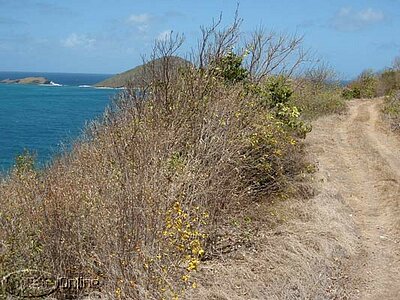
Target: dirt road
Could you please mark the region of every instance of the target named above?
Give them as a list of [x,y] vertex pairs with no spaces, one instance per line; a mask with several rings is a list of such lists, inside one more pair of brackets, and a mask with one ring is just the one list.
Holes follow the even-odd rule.
[[349,112],[341,117],[320,119],[315,123],[312,135],[313,151],[316,151],[317,160],[320,171],[325,173],[327,180],[326,184],[332,186],[341,194],[352,211],[348,218],[353,218],[359,237],[354,257],[349,258],[350,262],[346,269],[346,277],[350,282],[352,299],[400,299],[400,141],[380,122],[380,107],[382,99],[354,100],[349,103]]
[[273,206],[268,202],[257,207],[257,216],[266,216],[257,224],[262,224],[271,215],[277,218],[281,216],[286,219],[274,226],[259,226],[257,236],[254,240],[254,248],[243,247],[220,259],[206,262],[199,274],[199,285],[186,299],[219,299],[224,300],[261,299],[275,300],[288,299],[359,299],[400,300],[400,137],[396,137],[381,120],[380,107],[383,99],[349,101],[349,112],[341,115],[331,115],[320,118],[313,123],[313,129],[306,139],[305,144],[309,159],[316,163],[318,171],[299,184],[299,188],[313,187],[304,191],[305,198],[297,197],[283,201],[276,201]]

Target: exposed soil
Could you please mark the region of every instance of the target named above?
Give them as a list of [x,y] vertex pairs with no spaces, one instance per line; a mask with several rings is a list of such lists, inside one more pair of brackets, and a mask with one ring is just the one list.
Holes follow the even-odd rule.
[[320,170],[326,172],[327,184],[334,186],[343,197],[352,210],[352,215],[359,237],[355,255],[350,259],[347,275],[352,284],[351,299],[400,299],[400,141],[386,127],[380,120],[380,107],[383,99],[373,99],[371,100],[355,100],[350,102],[348,114],[339,118],[327,118],[316,121],[310,141],[312,149],[316,152]]
[[[400,141],[380,119],[381,98],[369,100],[354,100],[349,102],[349,110],[341,115],[332,115],[318,119],[313,125],[313,130],[306,139],[306,149],[310,160],[315,164],[317,172],[312,175],[311,183],[314,196],[303,197],[266,204],[252,209],[263,220],[279,220],[274,227],[260,221],[257,226],[258,232],[252,248],[241,247],[229,255],[204,263],[197,279],[199,286],[185,295],[187,299],[339,299],[400,299]],[[237,231],[244,231],[239,225]]]

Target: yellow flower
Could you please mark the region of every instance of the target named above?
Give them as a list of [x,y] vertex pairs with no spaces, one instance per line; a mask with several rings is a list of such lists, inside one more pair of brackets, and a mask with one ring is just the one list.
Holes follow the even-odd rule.
[[182,278],[183,281],[186,282],[190,279],[190,275],[183,275]]
[[122,289],[118,288],[115,290],[115,294],[117,298],[120,298],[121,296],[121,290]]
[[193,259],[193,260],[189,262],[187,269],[188,271],[197,270],[197,268],[199,264],[199,260],[195,259]]

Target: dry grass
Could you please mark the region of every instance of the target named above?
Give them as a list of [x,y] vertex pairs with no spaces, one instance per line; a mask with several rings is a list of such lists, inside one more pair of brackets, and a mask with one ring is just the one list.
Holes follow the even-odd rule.
[[333,83],[328,84],[323,82],[318,84],[312,81],[305,79],[301,79],[294,82],[295,90],[294,103],[301,109],[302,115],[305,119],[312,120],[322,116],[334,113],[343,113],[346,109],[346,105],[345,100],[342,96],[342,91],[340,87]]
[[388,120],[391,126],[394,131],[399,132],[400,130],[400,92],[399,91],[395,92],[394,92],[390,95],[385,97],[385,101],[383,109],[384,114]]
[[[74,146],[72,151],[55,160],[47,169],[40,171],[34,169],[29,155],[20,157],[15,169],[0,182],[0,277],[17,270],[31,268],[70,278],[81,276],[100,279],[102,283],[101,292],[110,299],[152,299],[184,297],[197,280],[194,275],[201,261],[214,258],[225,248],[227,253],[236,247],[251,247],[253,238],[257,235],[254,224],[260,225],[257,243],[260,247],[242,268],[240,262],[230,267],[225,262],[222,270],[231,268],[244,269],[243,276],[256,276],[259,285],[255,290],[254,297],[261,295],[283,297],[292,295],[277,293],[285,276],[284,292],[306,296],[319,294],[307,289],[319,280],[326,281],[314,272],[329,264],[331,245],[325,240],[315,240],[315,222],[322,222],[322,214],[329,214],[329,205],[306,211],[307,202],[283,202],[275,207],[291,221],[268,232],[261,226],[268,217],[260,219],[258,214],[243,217],[250,231],[240,227],[233,230],[226,223],[236,224],[234,217],[238,211],[250,212],[258,207],[268,210],[272,195],[282,194],[288,183],[303,170],[301,146],[301,138],[304,134],[296,109],[285,105],[268,107],[261,95],[248,88],[257,87],[263,82],[229,83],[215,75],[213,70],[193,66],[183,69],[175,68],[166,61],[159,69],[148,70],[154,79],[139,91],[130,88],[116,99],[114,107],[106,112],[102,120],[93,123],[82,138]],[[237,39],[236,24],[221,33],[213,26],[203,42],[205,52],[199,55],[216,62],[233,47]],[[176,50],[174,40],[169,44],[157,45],[161,57],[173,55]],[[83,290],[55,294],[59,299],[67,295],[77,297]],[[265,270],[279,270],[268,282]],[[230,232],[232,240],[220,239],[226,228]],[[296,235],[303,221],[307,225],[302,235]],[[279,39],[280,50],[286,39]],[[240,296],[233,293],[228,295],[228,299]],[[321,292],[321,284],[314,287],[316,291]],[[291,42],[290,52],[297,48]],[[254,266],[256,271],[249,271],[248,266]],[[331,235],[329,230],[320,234]],[[268,285],[274,289],[263,290]]]
[[[218,259],[206,263],[198,274],[200,286],[188,295],[187,299],[352,299],[349,279],[345,276],[346,266],[357,248],[357,234],[352,219],[348,216],[352,213],[344,199],[328,184],[323,170],[311,176],[311,180],[315,182],[308,188],[311,175],[299,176],[293,196],[288,199],[275,198],[272,204],[260,204],[247,208],[236,216],[237,226],[241,227],[240,231],[251,233],[252,243],[244,243],[229,254],[220,255]],[[251,226],[246,222],[252,219]]]
[[243,87],[227,87],[214,78],[205,83],[203,76],[192,72],[190,82],[180,78],[168,91],[168,95],[160,93],[144,99],[129,91],[119,99],[115,112],[108,112],[100,127],[94,124],[84,140],[76,144],[72,152],[61,158],[42,174],[20,165],[1,185],[2,217],[1,241],[7,245],[1,261],[2,275],[23,268],[38,268],[68,277],[80,276],[101,278],[105,285],[102,291],[110,296],[137,299],[173,297],[191,284],[190,275],[196,269],[206,246],[206,239],[213,240],[213,232],[233,204],[247,203],[257,197],[278,190],[286,177],[295,169],[288,159],[298,146],[289,143],[295,139],[266,109],[262,109],[251,95],[245,97]]
[[[190,90],[183,81],[175,85],[178,91],[171,91],[174,101],[167,104],[158,98],[138,99],[129,92],[118,102],[122,109],[115,115],[110,112],[103,125],[90,131],[87,140],[75,145],[73,152],[57,161],[43,174],[21,167],[17,168],[1,186],[2,204],[2,227],[1,240],[6,242],[8,250],[2,258],[2,274],[21,268],[40,268],[69,277],[81,275],[100,277],[108,284],[103,288],[111,296],[142,299],[150,297],[160,297],[163,292],[172,296],[186,286],[191,264],[197,264],[205,245],[205,231],[209,239],[213,239],[212,232],[232,203],[252,201],[253,197],[278,189],[281,180],[292,167],[286,162],[292,147],[283,131],[265,110],[262,114],[253,108],[253,99],[243,97],[241,88],[227,88],[216,81],[203,99],[196,99],[194,95],[201,95],[202,77],[193,82]],[[254,134],[274,134],[270,144],[254,141]],[[259,163],[263,163],[268,169],[258,175]],[[178,214],[186,215],[178,224]],[[263,159],[263,155],[271,155],[268,160]]]

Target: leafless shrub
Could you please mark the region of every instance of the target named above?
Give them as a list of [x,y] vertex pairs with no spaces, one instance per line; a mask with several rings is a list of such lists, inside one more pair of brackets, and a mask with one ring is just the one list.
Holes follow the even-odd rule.
[[304,80],[308,81],[317,89],[323,87],[327,85],[333,85],[338,84],[337,74],[335,72],[329,65],[323,62],[322,62],[309,69],[307,71],[306,69],[304,76],[303,75]]
[[[258,97],[242,84],[228,85],[212,74],[210,67],[238,43],[240,19],[236,16],[231,27],[220,30],[221,19],[216,20],[210,28],[203,28],[197,58],[183,69],[171,60],[183,42],[182,36],[172,34],[168,40],[156,42],[151,59],[143,69],[143,80],[139,90],[131,86],[115,100],[113,107],[107,110],[102,119],[91,124],[83,138],[74,145],[73,150],[57,160],[43,172],[27,169],[22,172],[14,171],[0,185],[0,240],[9,250],[0,256],[0,276],[22,267],[36,267],[67,277],[85,276],[98,278],[104,283],[100,290],[110,298],[135,299],[172,298],[183,293],[192,284],[191,277],[209,244],[213,242],[218,226],[233,206],[252,203],[257,196],[268,198],[272,192],[278,192],[298,170],[300,144],[291,127],[276,118],[270,108],[260,105]],[[301,49],[301,38],[275,35],[264,36],[259,32],[246,45],[250,47],[249,66],[255,86],[265,77],[274,74],[290,74],[305,60],[305,53]]]
[[302,45],[303,37],[295,35],[283,35],[272,32],[267,34],[264,29],[260,29],[255,31],[249,41],[245,42],[245,49],[249,51],[248,66],[249,71],[255,81],[259,81],[267,76],[275,74],[283,74],[290,77],[296,69],[308,59],[308,51],[303,50]]
[[400,56],[397,56],[393,61],[392,66],[395,71],[400,71]]
[[231,25],[220,30],[222,19],[222,14],[220,14],[219,18],[213,21],[211,26],[207,27],[201,27],[201,37],[198,43],[198,51],[191,55],[195,64],[199,69],[203,69],[210,65],[213,61],[218,60],[222,57],[238,43],[240,35],[240,28],[242,20],[238,15],[238,10],[236,10],[234,19]]

